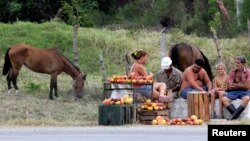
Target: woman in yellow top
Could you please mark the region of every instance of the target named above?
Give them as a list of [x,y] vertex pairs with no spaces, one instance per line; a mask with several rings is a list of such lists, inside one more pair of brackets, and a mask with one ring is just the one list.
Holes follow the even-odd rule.
[[[213,88],[211,92],[211,108],[212,118],[222,118],[222,97],[224,96],[225,92],[227,89],[227,84],[228,76],[226,72],[226,67],[223,63],[219,63],[216,68],[217,73],[213,80]],[[219,112],[217,116],[214,108],[215,104],[215,99],[218,95],[219,99]]]
[[[131,53],[131,57],[135,60],[131,68],[130,73],[130,74],[138,76],[147,77],[152,77],[153,79],[153,75],[152,73],[148,74],[145,68],[145,64],[147,63],[148,53],[142,50],[137,50]],[[174,99],[170,96],[166,96],[165,94],[166,90],[166,85],[167,84],[163,83],[154,82],[153,85],[153,96],[152,94],[153,99],[156,99],[160,101],[161,102],[169,102],[173,100]],[[136,88],[135,92],[137,93],[141,93],[143,95],[148,98],[151,98],[152,85],[141,85],[140,87]]]

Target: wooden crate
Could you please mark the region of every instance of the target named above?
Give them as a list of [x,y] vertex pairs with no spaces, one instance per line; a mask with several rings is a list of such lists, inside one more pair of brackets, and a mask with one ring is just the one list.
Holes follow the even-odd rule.
[[172,103],[173,102],[168,102],[166,103],[162,103],[165,105],[166,109],[171,109]]
[[153,118],[154,120],[157,116],[161,116],[165,119],[169,119],[170,118],[169,114],[169,110],[167,109],[165,110],[156,110],[158,111],[154,110],[150,111],[146,110],[139,110],[138,113],[138,119],[140,123],[149,125],[150,123],[151,125]]
[[133,120],[133,106],[131,105],[99,105],[99,125],[117,125],[132,124]]
[[189,116],[195,115],[199,118],[205,121],[209,121],[210,119],[209,102],[209,95],[208,93],[200,92],[190,92],[190,94],[189,92],[187,96],[188,104],[188,116],[191,117]]

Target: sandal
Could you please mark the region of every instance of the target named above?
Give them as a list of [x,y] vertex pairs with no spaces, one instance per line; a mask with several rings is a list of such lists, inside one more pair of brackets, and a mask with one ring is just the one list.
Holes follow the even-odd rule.
[[161,95],[159,97],[159,101],[162,102],[172,102],[173,101],[173,97],[169,96]]

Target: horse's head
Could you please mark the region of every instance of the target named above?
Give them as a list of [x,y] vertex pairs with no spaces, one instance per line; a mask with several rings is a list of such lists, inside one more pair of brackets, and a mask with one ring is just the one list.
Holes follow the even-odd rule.
[[73,85],[74,91],[74,96],[76,96],[78,98],[82,98],[84,93],[83,89],[84,87],[84,82],[86,79],[87,74],[83,74],[81,73],[74,81]]

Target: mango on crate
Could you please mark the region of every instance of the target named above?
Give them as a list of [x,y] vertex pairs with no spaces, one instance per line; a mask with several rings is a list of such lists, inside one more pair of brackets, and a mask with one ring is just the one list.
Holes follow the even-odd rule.
[[165,105],[162,103],[156,102],[152,102],[152,100],[150,99],[146,99],[146,100],[140,107],[141,110],[161,110],[166,109]]
[[106,99],[102,101],[103,105],[109,105],[111,100],[112,99]]
[[123,99],[118,99],[120,98],[115,99],[113,98],[109,98],[102,101],[103,106],[104,105],[123,105],[124,103]]
[[134,83],[139,84],[149,84],[153,83],[153,77],[149,75],[150,76],[139,76],[134,73],[132,73],[128,76],[124,75],[113,75],[106,80],[110,83],[116,83],[129,84],[133,83],[136,84]]
[[123,98],[124,102],[124,104],[132,104],[133,102],[133,98],[129,97],[129,95],[125,95]]

